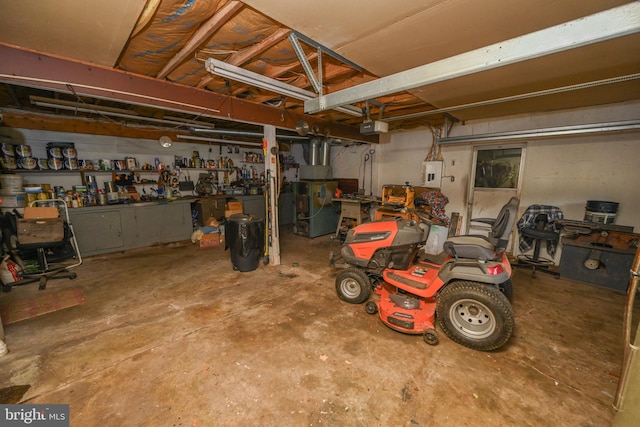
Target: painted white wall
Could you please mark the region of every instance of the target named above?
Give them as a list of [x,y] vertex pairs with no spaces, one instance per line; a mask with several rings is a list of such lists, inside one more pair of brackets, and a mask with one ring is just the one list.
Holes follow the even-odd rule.
[[528,143],[521,205],[546,204],[560,207],[567,218],[580,220],[584,218],[586,202],[590,200],[610,201],[620,203],[615,222],[616,224],[633,226],[640,231],[640,192],[637,187],[637,182],[640,178],[640,135],[636,134],[602,136],[596,137]]
[[[521,211],[531,204],[546,204],[559,206],[568,218],[583,219],[586,200],[606,200],[620,203],[616,224],[633,226],[640,232],[640,201],[637,183],[640,179],[640,133],[627,133],[528,141],[521,199]],[[367,194],[381,195],[382,185],[408,183],[419,186],[421,178],[421,165],[433,142],[431,132],[426,128],[383,135],[383,143],[348,147],[334,146],[331,153],[333,172],[335,178],[357,178]],[[157,156],[161,161],[171,164],[175,155],[191,157],[193,151],[198,150],[203,158],[219,158],[218,146],[214,145],[210,156],[207,145],[177,142],[170,149],[164,149],[154,140],[142,140],[114,137],[16,129],[1,127],[0,134],[8,136],[12,142],[30,144],[36,157],[45,157],[44,148],[47,142],[75,142],[80,159],[119,159],[128,156],[136,157],[140,163],[153,162]],[[470,122],[455,125],[449,135],[457,136],[580,124],[633,120],[640,118],[640,101],[592,108]],[[444,166],[442,192],[450,199],[446,211],[464,213],[469,185],[473,149],[473,145],[442,145],[440,151]],[[55,175],[56,185],[70,186],[80,184],[80,177],[74,175],[62,177]],[[301,165],[305,165],[300,144],[292,144],[291,153]],[[296,169],[292,169],[284,173],[288,181],[297,181]],[[48,175],[29,175],[26,181],[38,181],[46,179]],[[364,161],[367,154],[373,159],[373,181],[369,161],[365,167]],[[98,176],[99,184],[110,179],[110,173]],[[229,155],[236,161],[242,153]]]
[[[634,226],[636,231],[640,230],[640,193],[633,185],[640,177],[640,132],[619,134],[606,134],[533,140],[527,142],[526,157],[521,198],[521,210],[532,204],[546,204],[560,207],[567,218],[583,220],[587,200],[602,200],[620,203],[615,224]],[[545,114],[523,115],[495,120],[482,120],[454,126],[450,135],[458,136],[596,123],[605,123],[640,119],[640,101],[591,108],[570,110]],[[446,193],[450,199],[466,199],[472,156],[473,146],[445,146],[441,148],[449,168],[454,157],[461,156],[461,150],[466,150],[467,155],[462,166],[468,170],[464,184],[466,188],[454,186],[449,187],[450,193]],[[461,210],[464,204],[452,201],[452,205]]]
[[[583,220],[587,200],[615,201],[620,204],[615,224],[634,226],[636,232],[640,232],[640,190],[636,187],[640,177],[640,132],[619,134],[607,134],[535,140],[528,141],[521,199],[521,212],[532,203],[559,206],[563,211],[566,218]],[[457,136],[595,123],[601,123],[640,119],[640,101],[592,108],[542,114],[516,116],[497,120],[482,120],[455,125],[449,135]],[[432,144],[432,135],[427,128],[411,131],[390,133],[390,143],[377,145],[374,160],[374,194],[379,196],[383,184],[401,184],[406,181],[417,186],[421,178],[421,165]],[[442,191],[449,199],[446,212],[465,212],[472,164],[473,144],[461,145],[441,145],[441,154],[444,164]],[[361,152],[343,154],[341,161],[334,164],[334,176],[342,176],[362,167]]]
[[375,193],[380,195],[382,189],[382,185],[401,185],[407,182],[412,185],[421,185],[421,171],[422,163],[425,159],[433,142],[433,138],[431,134],[428,130],[418,130],[393,134],[392,133],[390,142],[386,144],[380,144],[380,154],[377,159],[377,164],[379,172],[379,180],[381,184]]
[[377,169],[379,166],[378,157],[380,152],[379,147],[371,145],[361,145],[359,146],[336,146],[332,148],[332,154],[331,159],[334,178],[341,178],[358,179],[358,186],[366,195],[375,194],[378,186],[377,181]]

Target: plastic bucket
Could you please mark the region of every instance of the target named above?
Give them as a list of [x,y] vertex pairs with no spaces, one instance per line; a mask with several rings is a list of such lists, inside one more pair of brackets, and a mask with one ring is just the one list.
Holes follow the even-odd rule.
[[26,196],[25,198],[26,193],[2,194],[0,192],[0,208],[24,208],[26,205]]
[[0,175],[0,184],[3,194],[8,194],[23,193],[23,177],[18,175],[10,175],[6,174],[4,175]]
[[613,214],[617,213],[619,203],[615,202],[605,201],[595,201],[591,200],[587,202],[586,211],[598,213],[606,213]]

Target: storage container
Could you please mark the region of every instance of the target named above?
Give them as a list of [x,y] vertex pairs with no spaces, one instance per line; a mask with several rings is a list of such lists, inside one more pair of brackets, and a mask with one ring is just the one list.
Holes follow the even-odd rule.
[[619,204],[617,202],[601,201],[595,201],[591,200],[587,202],[585,213],[584,221],[605,224],[610,224],[614,223]]
[[0,195],[0,208],[23,208],[26,206],[26,202],[25,193],[16,193],[18,194],[6,195]]
[[19,175],[4,174],[0,176],[0,185],[2,192],[1,194],[7,195],[8,194],[23,193],[23,177]]

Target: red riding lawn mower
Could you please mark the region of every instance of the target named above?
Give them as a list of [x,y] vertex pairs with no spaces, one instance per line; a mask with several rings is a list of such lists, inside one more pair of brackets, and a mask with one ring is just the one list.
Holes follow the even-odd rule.
[[498,349],[510,339],[515,323],[510,300],[512,295],[511,266],[505,252],[516,217],[519,201],[514,196],[501,210],[497,218],[479,220],[492,226],[488,237],[469,235],[450,237],[443,245],[444,252],[431,260],[417,254],[426,242],[432,221],[418,211],[414,211],[420,221],[400,219],[371,222],[359,225],[349,231],[339,255],[345,262],[339,263],[337,253],[332,255],[331,264],[345,268],[336,276],[336,290],[340,298],[348,303],[359,304],[367,302],[372,292],[380,298],[365,304],[367,314],[378,314],[383,323],[394,330],[410,334],[422,334],[427,344],[434,345],[439,341],[435,328],[436,318],[440,327],[449,338],[462,345],[476,350],[487,351]]

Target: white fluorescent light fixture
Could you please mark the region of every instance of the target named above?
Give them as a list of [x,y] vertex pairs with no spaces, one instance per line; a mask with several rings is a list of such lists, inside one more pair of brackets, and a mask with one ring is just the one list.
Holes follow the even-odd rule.
[[[316,98],[315,93],[253,72],[209,57],[205,62],[205,67],[207,71],[218,76],[243,83],[251,86],[255,86],[275,93],[303,101],[307,101]],[[337,111],[358,117],[362,117],[362,112],[358,107],[351,105],[346,105],[334,108]]]
[[[193,133],[200,134],[206,134],[240,136],[260,138],[264,138],[264,133],[260,132],[256,132],[239,130],[217,129],[205,129],[192,127],[188,129]],[[299,140],[308,141],[309,137],[300,136],[294,135],[288,135],[276,134],[276,139],[285,140]]]
[[180,134],[176,136],[180,139],[199,141],[223,143],[229,145],[242,145],[255,146],[262,147],[262,143],[247,142],[230,140],[213,138],[201,137],[186,135],[180,135]]
[[[193,123],[187,123],[180,121],[162,119],[158,119],[131,114],[126,114],[95,108],[89,104],[85,107],[81,107],[55,103],[56,102],[48,102],[36,101],[31,103],[37,106],[62,110],[87,113],[136,120],[168,125],[176,125],[180,126],[193,125]],[[199,126],[207,126],[207,124],[199,124]]]

